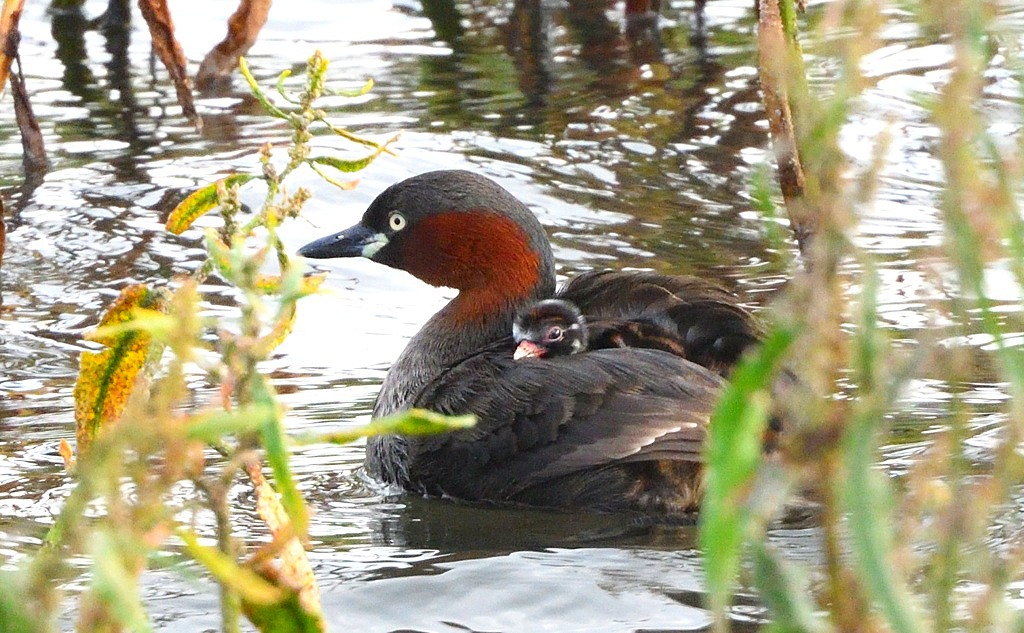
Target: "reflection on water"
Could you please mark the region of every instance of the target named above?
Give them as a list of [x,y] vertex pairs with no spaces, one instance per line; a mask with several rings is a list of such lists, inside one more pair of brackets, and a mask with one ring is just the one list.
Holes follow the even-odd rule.
[[[766,160],[766,132],[757,87],[750,0],[718,0],[699,13],[681,0],[664,9],[660,28],[625,27],[621,8],[596,0],[457,4],[450,0],[303,0],[275,12],[248,58],[265,82],[287,67],[299,72],[315,47],[332,60],[332,78],[356,86],[372,75],[377,87],[360,100],[327,102],[334,119],[357,132],[384,137],[403,130],[399,158],[385,157],[364,173],[355,192],[340,194],[305,174],[298,181],[316,192],[306,218],[282,232],[294,246],[354,221],[376,193],[393,182],[431,168],[470,168],[497,179],[536,211],[554,243],[560,274],[601,267],[632,267],[715,276],[761,306],[786,279],[791,253],[768,238],[770,225],[750,207],[749,180]],[[0,185],[9,204],[8,240],[0,287],[0,560],[16,560],[36,544],[70,486],[55,448],[60,438],[72,436],[71,396],[82,333],[122,286],[190,270],[202,257],[198,231],[174,238],[163,231],[161,221],[185,192],[228,171],[258,168],[251,150],[263,142],[282,143],[286,132],[240,89],[199,96],[198,105],[207,127],[199,136],[181,116],[165,74],[151,63],[148,38],[138,25],[91,30],[88,20],[106,4],[46,14],[38,2],[25,8],[22,50],[29,88],[50,152],[51,170],[25,176],[12,112],[0,111]],[[336,630],[701,630],[709,624],[700,604],[700,575],[692,526],[651,528],[621,518],[473,508],[430,500],[385,497],[358,474],[363,448],[307,446],[296,453],[295,469],[317,512],[311,531],[325,606]],[[940,87],[950,52],[893,16],[884,32],[885,46],[864,61],[872,83],[841,140],[855,161],[870,161],[873,140],[886,129],[894,137],[878,198],[863,211],[856,239],[882,262],[881,317],[900,344],[923,332],[975,350],[974,384],[951,386],[925,370],[908,390],[884,464],[898,474],[928,445],[928,431],[942,424],[954,393],[977,409],[971,459],[984,465],[1005,392],[993,379],[984,338],[937,323],[927,306],[944,298],[943,273],[926,264],[942,237],[937,198],[942,173],[932,155],[936,137],[916,99]],[[292,337],[266,367],[290,408],[289,423],[294,431],[357,423],[366,419],[383,374],[407,339],[452,294],[365,261],[325,262],[335,293],[307,299]],[[158,629],[215,628],[213,594],[203,583],[160,572],[145,580]],[[221,37],[233,0],[176,3],[183,43],[193,65]],[[1020,126],[1015,75],[998,57],[988,75],[985,104],[1011,135]],[[814,530],[779,529],[772,535],[788,553],[814,561],[819,551]],[[1004,320],[1017,323],[1019,297],[996,293]],[[809,53],[815,83],[827,88],[833,70]],[[260,539],[259,522],[242,510],[239,533]],[[757,623],[760,609],[741,600],[734,619]],[[1024,25],[1024,9],[1009,8],[1006,23]],[[210,311],[229,300],[212,286]],[[323,151],[338,150],[336,138],[314,140]],[[238,487],[239,508],[250,508],[248,489]],[[848,265],[849,292],[856,294],[855,264]],[[993,268],[992,287],[1005,287]]]

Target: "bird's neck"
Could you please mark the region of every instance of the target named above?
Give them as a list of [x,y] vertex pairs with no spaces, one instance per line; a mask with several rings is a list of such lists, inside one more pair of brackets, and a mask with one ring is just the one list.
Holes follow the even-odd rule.
[[444,374],[452,367],[499,341],[510,338],[515,314],[524,305],[552,295],[554,291],[553,274],[551,279],[517,296],[499,295],[490,290],[464,290],[429,320],[411,340],[388,372],[376,403],[374,417],[391,414],[417,405],[417,399],[425,387]]

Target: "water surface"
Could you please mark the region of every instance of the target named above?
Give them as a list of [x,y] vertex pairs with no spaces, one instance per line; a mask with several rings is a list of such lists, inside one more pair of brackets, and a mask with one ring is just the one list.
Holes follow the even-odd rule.
[[[766,162],[766,126],[757,89],[754,19],[750,0],[715,0],[698,19],[691,2],[673,1],[663,10],[659,44],[625,37],[621,6],[585,1],[546,3],[532,16],[521,3],[358,0],[302,0],[277,6],[248,60],[256,75],[267,81],[287,67],[299,71],[315,48],[332,60],[331,79],[354,88],[372,76],[376,89],[360,100],[330,100],[326,107],[341,126],[383,139],[401,130],[398,157],[383,157],[363,173],[357,190],[341,193],[306,173],[296,180],[315,192],[305,217],[282,232],[293,246],[354,223],[375,195],[392,182],[434,168],[467,168],[494,178],[533,208],[550,234],[562,277],[593,268],[636,268],[715,277],[760,309],[788,278],[794,246],[770,239],[773,223],[752,210],[749,181]],[[197,100],[206,127],[200,135],[182,118],[164,70],[154,72],[141,19],[126,33],[88,31],[82,14],[47,15],[39,3],[26,4],[21,49],[29,90],[49,150],[50,171],[25,177],[12,109],[0,111],[0,185],[9,208],[0,311],[0,562],[13,563],[35,547],[71,485],[55,449],[60,439],[73,437],[72,394],[82,334],[123,286],[192,270],[202,259],[200,231],[171,236],[161,228],[167,213],[187,192],[232,170],[255,170],[254,148],[265,142],[283,144],[288,131],[262,114],[241,85]],[[312,556],[333,630],[384,631],[687,631],[707,629],[710,616],[701,606],[700,563],[691,526],[639,531],[621,518],[535,511],[483,509],[418,498],[384,498],[360,477],[361,445],[297,449],[294,467],[315,511]],[[930,330],[976,349],[979,369],[973,383],[954,388],[978,410],[972,443],[983,463],[1006,396],[986,360],[988,340],[935,322],[929,306],[945,297],[927,265],[942,237],[938,199],[943,177],[919,95],[936,93],[946,76],[951,53],[893,13],[883,33],[885,46],[864,61],[872,82],[842,140],[855,162],[866,161],[881,130],[894,137],[877,200],[863,209],[856,240],[881,261],[881,316],[901,345]],[[295,332],[266,366],[289,408],[288,426],[294,432],[359,424],[367,419],[383,374],[408,339],[452,294],[367,261],[319,261],[335,292],[304,300]],[[884,461],[896,473],[903,471],[947,416],[952,387],[925,371],[908,393]],[[163,572],[146,575],[145,595],[160,630],[205,630],[217,627],[215,594],[208,585]],[[172,6],[192,68],[222,35],[233,2],[183,0]],[[986,77],[985,107],[1003,136],[1020,135],[1019,86],[998,56]],[[779,529],[771,535],[792,555],[814,561],[818,551],[814,529]],[[1019,298],[992,270],[1002,318],[1019,323]],[[816,86],[827,89],[835,70],[810,49],[809,64]],[[762,612],[748,596],[737,597],[736,623],[757,622]],[[263,538],[258,519],[243,510],[237,526],[242,537]],[[1024,31],[1024,9],[1009,7],[1001,19]],[[322,136],[314,144],[325,151],[348,151],[336,138]],[[859,290],[853,263],[843,271],[851,296]],[[230,299],[211,286],[211,311]],[[84,14],[95,17],[104,5],[89,2]],[[239,507],[247,507],[247,491],[239,486]]]

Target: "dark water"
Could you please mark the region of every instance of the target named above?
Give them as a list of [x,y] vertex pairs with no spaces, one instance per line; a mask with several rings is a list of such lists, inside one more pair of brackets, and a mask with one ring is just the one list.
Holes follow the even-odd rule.
[[[774,224],[752,211],[749,180],[766,162],[766,129],[756,85],[753,14],[750,0],[714,0],[699,19],[691,2],[673,1],[663,12],[659,46],[623,35],[621,7],[587,2],[545,3],[538,17],[511,3],[397,0],[304,0],[276,5],[249,62],[257,75],[268,79],[287,67],[299,70],[315,48],[332,60],[331,79],[355,87],[372,75],[377,87],[361,100],[327,102],[340,125],[383,138],[402,130],[398,157],[384,157],[360,175],[360,188],[343,194],[305,174],[296,183],[314,188],[306,219],[287,227],[283,236],[292,246],[353,223],[376,193],[392,182],[432,168],[469,168],[493,177],[532,207],[549,231],[562,275],[592,268],[631,267],[717,277],[760,307],[787,278],[794,247],[769,238]],[[15,563],[35,546],[71,486],[55,450],[59,439],[73,436],[71,395],[82,334],[121,287],[133,282],[162,279],[195,266],[202,256],[198,231],[174,238],[161,223],[182,195],[230,170],[254,169],[256,145],[285,140],[285,129],[263,116],[241,87],[197,101],[206,129],[199,135],[182,119],[164,71],[152,72],[148,36],[134,24],[125,56],[119,34],[85,30],[82,15],[46,16],[39,3],[26,3],[21,48],[31,97],[47,143],[52,168],[43,176],[25,178],[9,96],[0,115],[0,184],[9,207],[0,314],[0,563]],[[693,528],[634,530],[615,517],[482,509],[420,499],[384,500],[358,476],[362,447],[297,449],[294,465],[315,510],[312,553],[332,629],[367,631],[691,631],[708,627]],[[877,136],[888,127],[894,137],[877,200],[862,209],[856,240],[880,260],[882,317],[900,345],[922,336],[947,336],[928,307],[945,296],[929,263],[942,237],[937,201],[943,173],[933,154],[937,139],[916,96],[935,93],[946,77],[950,49],[930,41],[894,10],[883,33],[885,46],[864,61],[872,83],[842,139],[855,164],[867,164]],[[288,426],[296,432],[365,422],[383,374],[407,339],[452,294],[364,261],[325,262],[335,292],[305,299],[295,333],[266,366],[289,407]],[[924,371],[909,389],[884,463],[898,473],[927,445],[928,432],[942,424],[951,395],[948,384]],[[161,572],[147,575],[145,593],[158,628],[177,631],[216,628],[215,592],[201,582]],[[987,368],[985,338],[969,335],[954,340],[978,349],[977,382],[957,387],[979,411],[971,444],[983,462],[1006,394]],[[193,65],[221,38],[232,1],[174,2],[182,42]],[[1020,86],[998,56],[986,77],[985,108],[999,137],[1020,135]],[[994,267],[990,285],[1006,321],[1020,322],[1019,301],[1007,268]],[[792,555],[814,561],[818,551],[814,530],[786,529],[772,535]],[[827,90],[835,69],[808,51],[815,84]],[[741,595],[735,622],[756,622],[761,610]],[[256,538],[262,533],[254,516],[242,514],[238,533]],[[1024,10],[1010,6],[1001,19],[1021,33]],[[314,141],[325,150],[348,149],[331,136]],[[846,271],[851,296],[858,292],[854,263]],[[88,3],[89,17],[104,7]]]

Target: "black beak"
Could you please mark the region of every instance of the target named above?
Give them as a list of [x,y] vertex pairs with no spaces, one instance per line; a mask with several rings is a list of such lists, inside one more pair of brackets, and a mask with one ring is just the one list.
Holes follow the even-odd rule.
[[318,239],[303,246],[297,251],[298,255],[309,258],[321,259],[364,256],[369,258],[378,249],[386,243],[386,238],[360,223],[341,232]]

